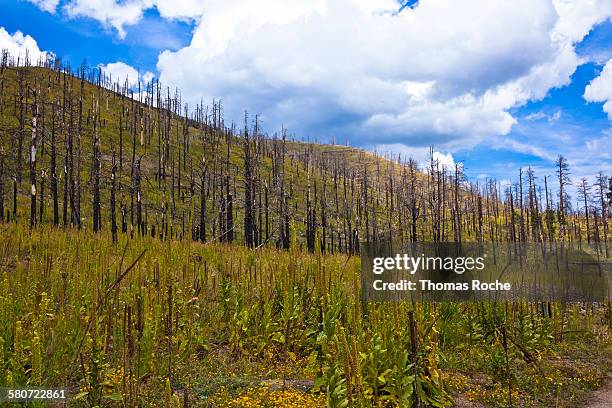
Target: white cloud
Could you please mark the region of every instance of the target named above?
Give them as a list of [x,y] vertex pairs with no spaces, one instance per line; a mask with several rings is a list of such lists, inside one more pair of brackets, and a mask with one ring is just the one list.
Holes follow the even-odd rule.
[[147,83],[153,78],[153,74],[150,71],[140,75],[137,70],[131,66],[122,62],[115,62],[104,65],[99,65],[99,67],[105,75],[111,79],[113,83],[116,82],[123,84],[127,81],[129,87],[132,88],[137,87],[139,79],[143,83]]
[[557,156],[557,154],[550,150],[540,147],[533,143],[523,143],[510,138],[505,138],[502,143],[496,147],[502,147],[509,148],[513,151],[532,155],[546,160],[553,163]]
[[434,151],[433,155],[433,159],[435,163],[437,163],[442,167],[448,169],[454,169],[455,167],[455,162],[453,157],[450,153],[446,154],[441,153],[437,151]]
[[36,64],[39,60],[54,56],[50,52],[41,51],[35,39],[18,31],[11,35],[7,32],[4,27],[0,27],[0,49],[8,51],[9,55],[16,60],[19,58],[20,65],[24,63],[26,56],[26,54],[31,64]]
[[526,115],[523,119],[531,121],[535,120],[539,120],[547,118],[547,115],[544,113],[540,111]]
[[142,80],[145,82],[143,83],[148,83],[154,78],[154,74],[151,72],[147,71],[142,76]]
[[585,88],[584,97],[586,101],[603,103],[603,110],[608,114],[608,118],[612,121],[612,57],[606,64],[599,75],[590,82]]
[[[362,145],[405,145],[420,149],[431,144],[450,152],[490,141],[498,143],[518,124],[511,109],[547,96],[551,89],[567,85],[577,66],[584,62],[575,54],[574,45],[585,37],[593,27],[612,17],[612,2],[608,0],[519,0],[512,2],[481,0],[421,0],[416,7],[397,12],[399,2],[395,0],[233,0],[67,0],[63,7],[68,15],[95,18],[124,36],[128,28],[142,19],[144,11],[156,8],[163,18],[192,20],[197,24],[190,45],[175,52],[165,51],[159,57],[158,66],[161,82],[182,90],[183,99],[193,104],[202,100],[223,99],[227,119],[239,120],[244,109],[257,113],[269,129],[284,124],[299,135],[312,138],[328,138],[333,133],[341,140],[348,138]],[[550,123],[559,119],[560,111],[545,116]],[[42,6],[58,0],[30,0]],[[604,108],[610,116],[610,98],[606,96]],[[515,149],[526,151],[528,145],[514,145]],[[594,89],[584,97],[597,98]]]
[[154,0],[150,3],[156,7],[162,17],[178,19],[193,19],[201,16],[203,12],[205,2],[201,0]]
[[[87,17],[95,19],[99,21],[106,26],[115,28],[120,38],[124,38],[126,34],[126,26],[133,25],[139,22],[143,15],[144,11],[155,8],[163,18],[175,19],[192,19],[201,16],[203,12],[203,1],[199,0],[127,0],[123,1],[111,0],[71,0],[63,6],[64,11],[71,17]],[[50,3],[55,2],[57,7],[58,0],[31,0],[42,8],[44,3]]]
[[120,38],[125,37],[125,31],[124,26],[137,23],[142,17],[146,1],[135,0],[131,0],[120,2],[113,0],[73,0],[63,6],[64,11],[71,17],[88,17],[96,19],[105,25],[116,29]]
[[559,120],[560,119],[562,115],[562,111],[560,110],[561,109],[557,110],[551,115],[547,118],[549,122],[555,122]]
[[577,42],[583,39],[586,34],[588,34],[592,27],[612,17],[612,2],[608,0],[554,0],[555,7],[560,17],[557,24],[556,35],[573,42]]
[[[392,160],[396,160],[401,157],[402,161],[406,161],[410,158],[416,161],[421,169],[426,170],[431,164],[431,159],[440,166],[440,168],[444,167],[447,171],[455,168],[455,161],[453,155],[450,153],[445,154],[435,150],[432,155],[429,147],[409,147],[404,144],[398,143],[393,144],[378,144],[373,146],[369,146],[370,149],[384,156],[388,155],[392,156]],[[463,166],[460,162],[459,166]]]
[[43,10],[48,12],[53,13],[55,12],[60,1],[61,0],[27,0],[30,2],[36,5]]
[[530,121],[537,121],[545,119],[550,123],[558,121],[561,117],[563,112],[559,109],[558,109],[551,114],[550,114],[540,111],[535,112],[524,116],[523,119]]
[[591,0],[588,7],[581,7],[581,2],[562,0],[522,0],[515,2],[424,0],[416,7],[395,15],[397,1],[315,0],[308,2],[293,0],[232,1],[209,0],[203,4],[201,16],[190,45],[176,52],[164,51],[158,60],[161,82],[182,88],[184,99],[195,102],[204,94],[205,99],[222,98],[228,117],[238,119],[244,108],[259,114],[268,126],[275,127],[283,123],[302,135],[323,136],[335,133],[341,138],[359,139],[362,144],[381,145],[399,143],[415,146],[434,144],[449,151],[478,144],[491,137],[507,135],[516,123],[509,109],[544,97],[550,89],[567,84],[580,61],[574,50],[574,44],[585,36],[593,26],[612,15],[611,2]]
[[585,156],[587,156],[589,161],[593,161],[601,163],[603,161],[612,161],[612,150],[609,148],[612,144],[612,129],[604,133],[599,137],[590,139],[585,142],[585,145],[589,154]]

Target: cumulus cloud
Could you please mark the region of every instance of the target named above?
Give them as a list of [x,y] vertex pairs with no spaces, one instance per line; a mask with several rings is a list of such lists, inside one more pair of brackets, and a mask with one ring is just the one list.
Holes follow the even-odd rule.
[[124,26],[137,23],[142,17],[144,9],[142,1],[133,1],[117,2],[114,0],[73,0],[63,6],[63,8],[67,15],[73,17],[88,17],[96,19],[106,26],[115,28],[121,38],[125,37],[125,31]]
[[608,114],[608,118],[612,121],[612,57],[606,64],[599,75],[590,82],[585,88],[584,97],[586,101],[603,103],[603,110]]
[[150,2],[151,6],[155,6],[162,17],[174,19],[192,19],[200,17],[203,13],[205,1],[200,0],[156,0]]
[[555,35],[565,38],[573,42],[577,42],[583,39],[586,34],[591,30],[593,26],[612,18],[612,2],[605,0],[554,0],[555,7],[560,16],[557,25]]
[[[202,100],[223,99],[227,119],[239,119],[244,109],[258,114],[268,129],[288,125],[293,132],[306,137],[350,139],[363,146],[391,146],[406,145],[419,150],[431,144],[450,152],[493,140],[500,144],[517,123],[511,109],[544,98],[551,89],[567,85],[577,66],[584,62],[576,53],[574,47],[594,26],[612,17],[612,2],[608,0],[519,0],[512,2],[494,2],[487,0],[423,0],[398,14],[399,2],[395,0],[233,0],[67,0],[63,8],[68,15],[95,18],[124,36],[126,28],[140,21],[145,11],[155,8],[163,18],[188,19],[196,23],[191,43],[180,50],[162,52],[157,65],[162,83],[182,89],[183,99],[193,104]],[[604,98],[594,90],[603,86],[594,81],[585,97],[604,102],[609,110],[609,97]],[[37,3],[50,3],[55,0],[31,0]]]
[[[409,159],[413,159],[418,163],[420,168],[425,171],[431,165],[431,161],[433,158],[434,166],[438,164],[441,170],[442,166],[447,170],[454,169],[456,163],[452,154],[450,153],[444,153],[434,150],[432,155],[431,146],[419,146],[415,147],[400,143],[396,143],[392,144],[378,144],[366,147],[380,155],[389,157],[393,160],[398,160],[405,161]],[[458,166],[462,166],[461,161]]]
[[129,65],[119,61],[103,65],[99,65],[99,67],[106,76],[110,78],[113,82],[118,82],[123,85],[127,80],[128,87],[133,88],[137,86],[139,80],[143,83],[147,83],[153,78],[153,74],[150,72],[145,72],[144,74],[140,74],[136,69]]
[[36,64],[39,60],[54,56],[53,54],[40,49],[36,41],[30,35],[25,35],[21,32],[17,31],[12,35],[8,33],[4,27],[0,27],[0,49],[8,51],[9,55],[16,60],[18,59],[22,65],[27,57],[32,64]]
[[[63,9],[70,17],[87,17],[95,19],[99,21],[106,26],[115,28],[120,38],[124,38],[126,34],[126,26],[133,25],[140,21],[143,16],[144,11],[155,7],[163,18],[175,19],[192,19],[202,15],[203,11],[203,2],[200,0],[128,0],[124,1],[110,0],[70,0],[64,5]],[[57,6],[58,0],[33,0],[33,2],[38,4],[43,8],[41,3],[51,3],[55,1]]]
[[269,126],[289,125],[300,134],[319,136],[329,132],[359,140],[363,144],[390,145],[400,143],[416,146],[434,143],[450,151],[475,145],[488,138],[508,135],[516,121],[509,109],[544,97],[552,88],[566,85],[580,62],[573,45],[582,39],[593,26],[612,15],[610,1],[591,0],[591,7],[580,7],[575,0],[524,0],[513,2],[431,0],[420,2],[415,8],[396,13],[398,3],[394,1],[320,0],[306,2],[295,0],[265,0],[261,2],[209,0],[204,4],[203,13],[189,46],[175,52],[163,51],[158,60],[161,81],[182,88],[185,100],[199,101],[201,96],[223,99],[229,118],[238,118],[243,108],[258,113]]
[[57,7],[59,4],[60,0],[27,0],[30,2],[36,5],[43,10],[49,12],[53,13],[56,11]]
[[446,154],[440,153],[442,152],[435,151],[432,156],[435,163],[436,163],[441,167],[448,169],[454,169],[455,167],[455,162],[453,157],[450,153]]

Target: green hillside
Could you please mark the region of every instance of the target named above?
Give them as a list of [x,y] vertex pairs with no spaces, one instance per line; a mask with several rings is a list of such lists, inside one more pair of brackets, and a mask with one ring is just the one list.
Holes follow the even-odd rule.
[[131,90],[98,77],[95,71],[70,75],[57,67],[18,67],[2,65],[0,72],[0,387],[66,388],[71,406],[348,408],[486,406],[580,407],[587,392],[602,385],[612,370],[612,303],[499,301],[433,302],[408,301],[368,302],[361,300],[361,247],[372,242],[509,242],[505,249],[531,243],[544,250],[573,245],[593,244],[601,260],[609,256],[609,212],[604,179],[586,212],[571,207],[563,194],[556,196],[553,184],[564,187],[564,175],[539,181],[529,169],[517,176],[517,183],[503,187],[491,179],[479,184],[467,182],[460,166],[448,170],[433,162],[421,167],[408,158],[382,157],[350,147],[295,142],[280,134],[263,135],[256,117],[249,114],[241,125],[224,122],[221,104],[186,108],[174,91],[151,84]]
[[[129,230],[138,229],[137,215],[138,195],[141,203],[143,233],[186,238],[197,235],[202,217],[202,193],[206,201],[205,240],[223,239],[224,235],[233,234],[234,239],[244,240],[245,176],[244,133],[249,131],[252,161],[253,206],[257,244],[274,243],[278,240],[279,212],[285,229],[292,220],[301,239],[307,235],[309,209],[315,218],[326,217],[325,234],[330,247],[346,246],[352,229],[360,229],[359,206],[375,205],[382,215],[381,188],[374,183],[398,166],[359,150],[341,146],[306,144],[265,136],[257,129],[256,118],[245,118],[246,126],[224,123],[220,105],[198,108],[186,118],[178,100],[157,87],[148,96],[136,97],[124,90],[81,81],[74,76],[44,68],[21,68],[5,67],[2,73],[2,106],[3,212],[7,218],[30,217],[30,170],[29,162],[33,115],[37,112],[37,155],[36,159],[37,199],[37,223],[53,223],[53,149],[55,154],[58,211],[57,224],[93,228],[94,178],[99,177],[101,228],[110,228],[110,185],[114,159],[116,183],[116,221],[121,229],[121,212]],[[99,147],[99,172],[93,172],[95,137]],[[231,199],[233,230],[227,231],[228,207]],[[360,203],[360,193],[365,187],[370,191],[367,203]],[[17,187],[17,206],[12,201],[12,190]],[[8,180],[16,175],[16,186]]]

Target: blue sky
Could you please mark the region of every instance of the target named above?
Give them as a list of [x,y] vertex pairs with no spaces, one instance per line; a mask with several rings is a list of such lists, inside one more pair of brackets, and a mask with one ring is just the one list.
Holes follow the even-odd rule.
[[158,54],[165,49],[177,50],[188,44],[191,38],[193,23],[182,21],[162,19],[155,9],[145,11],[142,21],[130,27],[124,40],[118,37],[115,30],[92,18],[83,17],[72,18],[62,13],[52,14],[41,9],[34,4],[23,0],[0,0],[0,26],[4,27],[10,34],[18,30],[33,37],[37,42],[41,50],[49,50],[74,65],[79,65],[84,60],[91,66],[118,61],[122,61],[138,69],[145,71],[155,71]]
[[608,0],[586,3],[555,0],[522,0],[505,6],[483,0],[469,0],[459,5],[449,0],[425,0],[413,2],[399,14],[400,2],[393,0],[319,0],[310,2],[271,0],[225,2],[221,0],[17,0],[0,0],[0,26],[7,32],[0,47],[24,46],[14,34],[18,31],[33,38],[37,50],[51,52],[76,66],[86,59],[89,66],[103,66],[116,77],[137,71],[161,78],[162,83],[182,89],[184,101],[223,99],[228,120],[239,120],[244,109],[260,114],[267,131],[271,133],[286,125],[297,139],[348,141],[354,146],[412,156],[423,162],[432,143],[444,163],[463,162],[469,179],[515,180],[519,167],[533,167],[539,176],[552,175],[554,158],[559,154],[567,155],[575,177],[592,177],[600,170],[612,175],[612,53],[612,6]]
[[[594,62],[587,62],[579,66],[571,78],[571,84],[551,90],[545,98],[539,101],[531,102],[512,111],[519,121],[507,137],[534,147],[545,149],[553,156],[564,152],[563,142],[555,138],[556,135],[567,135],[572,139],[570,144],[579,146],[586,141],[610,132],[610,122],[600,103],[590,103],[584,100],[583,95],[586,85],[601,72],[603,66]],[[467,171],[472,178],[485,175],[492,176],[500,180],[513,180],[517,177],[520,168],[532,167],[541,169],[540,174],[554,175],[551,166],[551,160],[547,160],[539,155],[502,146],[493,147],[483,144],[474,148],[456,153],[454,159],[464,162]],[[610,161],[601,166],[602,171],[609,169]],[[589,175],[593,171],[579,171],[577,175]],[[612,34],[610,23],[606,23],[608,35]],[[612,37],[608,37],[607,41],[612,45]],[[587,156],[588,152],[584,151],[580,154]],[[612,145],[608,146],[612,151]]]

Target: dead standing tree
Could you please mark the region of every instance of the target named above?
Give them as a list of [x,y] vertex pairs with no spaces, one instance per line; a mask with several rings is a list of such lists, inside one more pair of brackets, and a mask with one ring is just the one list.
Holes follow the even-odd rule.
[[18,69],[17,74],[18,97],[19,105],[18,121],[19,123],[16,135],[16,141],[15,172],[13,178],[13,206],[12,213],[14,219],[17,215],[17,208],[18,204],[17,202],[18,190],[22,177],[22,168],[23,146],[25,135],[25,115],[24,106],[25,72],[23,69]]
[[36,226],[36,207],[37,203],[36,199],[37,197],[36,182],[36,170],[38,126],[38,119],[39,109],[36,91],[34,91],[34,100],[32,109],[33,113],[31,124],[32,129],[31,130],[30,157],[30,183],[31,187],[30,192],[31,203],[30,208],[30,227]]
[[[255,215],[254,206],[255,202],[254,169],[254,154],[249,135],[248,126],[248,116],[245,111],[245,125],[243,137],[243,150],[244,172],[244,237],[245,244],[249,247],[253,247],[255,244]],[[254,139],[256,139],[256,135],[254,135]]]
[[559,155],[555,164],[556,166],[556,173],[558,178],[559,192],[559,212],[558,217],[560,226],[559,235],[561,240],[565,240],[566,230],[566,212],[569,200],[569,197],[567,193],[567,186],[571,184],[569,166],[565,157],[561,155]]
[[95,233],[101,230],[101,214],[100,191],[100,175],[102,163],[101,160],[101,153],[99,131],[99,103],[97,99],[94,108],[94,116],[93,121],[94,127],[92,137],[93,141],[92,146],[92,167],[93,189],[92,199],[93,215],[93,229]]
[[200,172],[200,215],[199,234],[199,238],[201,242],[206,242],[206,225],[207,209],[206,205],[208,193],[207,180],[207,165],[205,157],[202,157]]
[[[608,204],[606,198],[606,191],[608,188],[608,177],[603,174],[603,172],[599,172],[596,183],[597,190],[596,193],[596,197],[599,201],[601,214],[605,254],[607,258],[609,256],[608,233]],[[612,190],[608,194],[612,195]]]
[[117,168],[116,163],[115,152],[113,148],[112,158],[111,171],[111,180],[110,203],[110,207],[111,215],[110,213],[111,223],[111,230],[112,238],[113,242],[117,242],[117,234],[116,211],[116,170]]
[[589,215],[590,209],[590,195],[591,187],[588,182],[586,178],[583,177],[580,182],[578,186],[578,195],[580,199],[584,205],[584,210],[586,226],[587,242],[590,243],[591,241],[591,235]]
[[52,103],[51,122],[51,156],[50,160],[51,186],[50,184],[53,203],[53,223],[56,227],[59,223],[59,214],[58,191],[57,161],[56,131],[56,110],[57,102],[55,99]]

